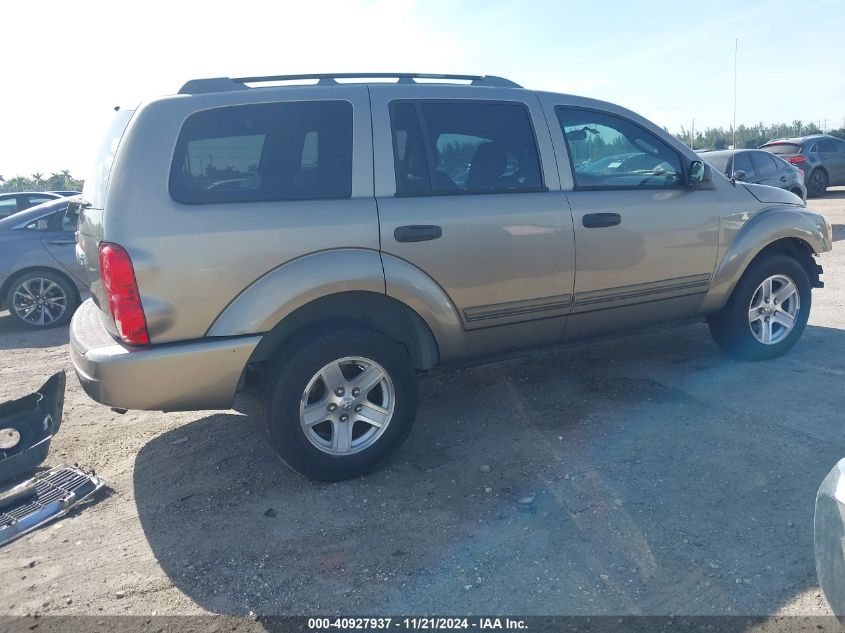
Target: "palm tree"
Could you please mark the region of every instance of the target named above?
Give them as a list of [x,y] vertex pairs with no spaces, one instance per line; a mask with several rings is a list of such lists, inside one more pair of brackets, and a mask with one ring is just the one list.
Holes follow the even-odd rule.
[[44,180],[43,173],[39,172],[34,172],[31,177],[33,182],[34,187],[38,190],[43,190]]

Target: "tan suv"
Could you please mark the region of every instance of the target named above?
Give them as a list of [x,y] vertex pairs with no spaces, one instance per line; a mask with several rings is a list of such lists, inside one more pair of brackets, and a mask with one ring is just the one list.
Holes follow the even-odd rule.
[[742,359],[770,359],[787,351],[801,335],[809,315],[812,288],[821,286],[814,255],[831,249],[831,226],[789,191],[732,181],[710,170],[696,154],[660,128],[624,108],[591,99],[527,90],[498,77],[444,76],[373,74],[193,80],[173,96],[154,100],[133,111],[119,110],[83,194],[77,255],[88,271],[93,298],[82,305],[71,323],[71,354],[80,380],[91,397],[115,408],[173,410],[229,408],[248,367],[264,371],[269,378],[269,435],[276,450],[291,467],[316,479],[339,479],[366,472],[381,463],[409,434],[417,403],[416,374],[436,366],[693,316],[707,317],[718,345]]

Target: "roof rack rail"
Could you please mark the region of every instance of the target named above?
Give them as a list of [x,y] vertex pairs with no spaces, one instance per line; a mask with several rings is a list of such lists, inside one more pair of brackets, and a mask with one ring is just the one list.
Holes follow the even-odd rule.
[[231,78],[225,77],[190,80],[182,86],[178,94],[196,94],[251,89],[245,84],[254,83],[275,82],[305,80],[317,80],[317,85],[340,85],[337,79],[396,79],[399,84],[414,84],[419,79],[457,81],[469,81],[472,86],[484,86],[521,88],[522,86],[510,80],[496,76],[414,73],[391,73],[378,72],[374,73],[348,73],[281,75]]

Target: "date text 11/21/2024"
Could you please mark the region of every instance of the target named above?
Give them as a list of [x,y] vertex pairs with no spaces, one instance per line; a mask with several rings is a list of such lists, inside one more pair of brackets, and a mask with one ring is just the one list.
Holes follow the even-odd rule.
[[524,630],[528,628],[524,620],[518,619],[494,617],[465,618],[421,617],[394,618],[379,617],[375,618],[308,618],[308,629],[316,631],[342,630],[393,629],[418,630]]

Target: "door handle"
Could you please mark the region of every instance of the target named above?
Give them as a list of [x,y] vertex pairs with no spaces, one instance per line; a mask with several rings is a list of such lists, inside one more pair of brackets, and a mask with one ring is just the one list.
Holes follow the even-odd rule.
[[787,182],[788,178],[785,176],[781,176],[780,181],[783,182]]
[[63,246],[68,245],[76,244],[76,240],[49,240],[47,243],[51,245]]
[[410,225],[397,227],[394,232],[394,237],[397,242],[417,242],[437,239],[442,236],[442,227],[435,225]]
[[621,215],[617,213],[593,213],[589,214],[585,214],[582,218],[582,223],[585,228],[595,228],[615,226],[621,224]]

